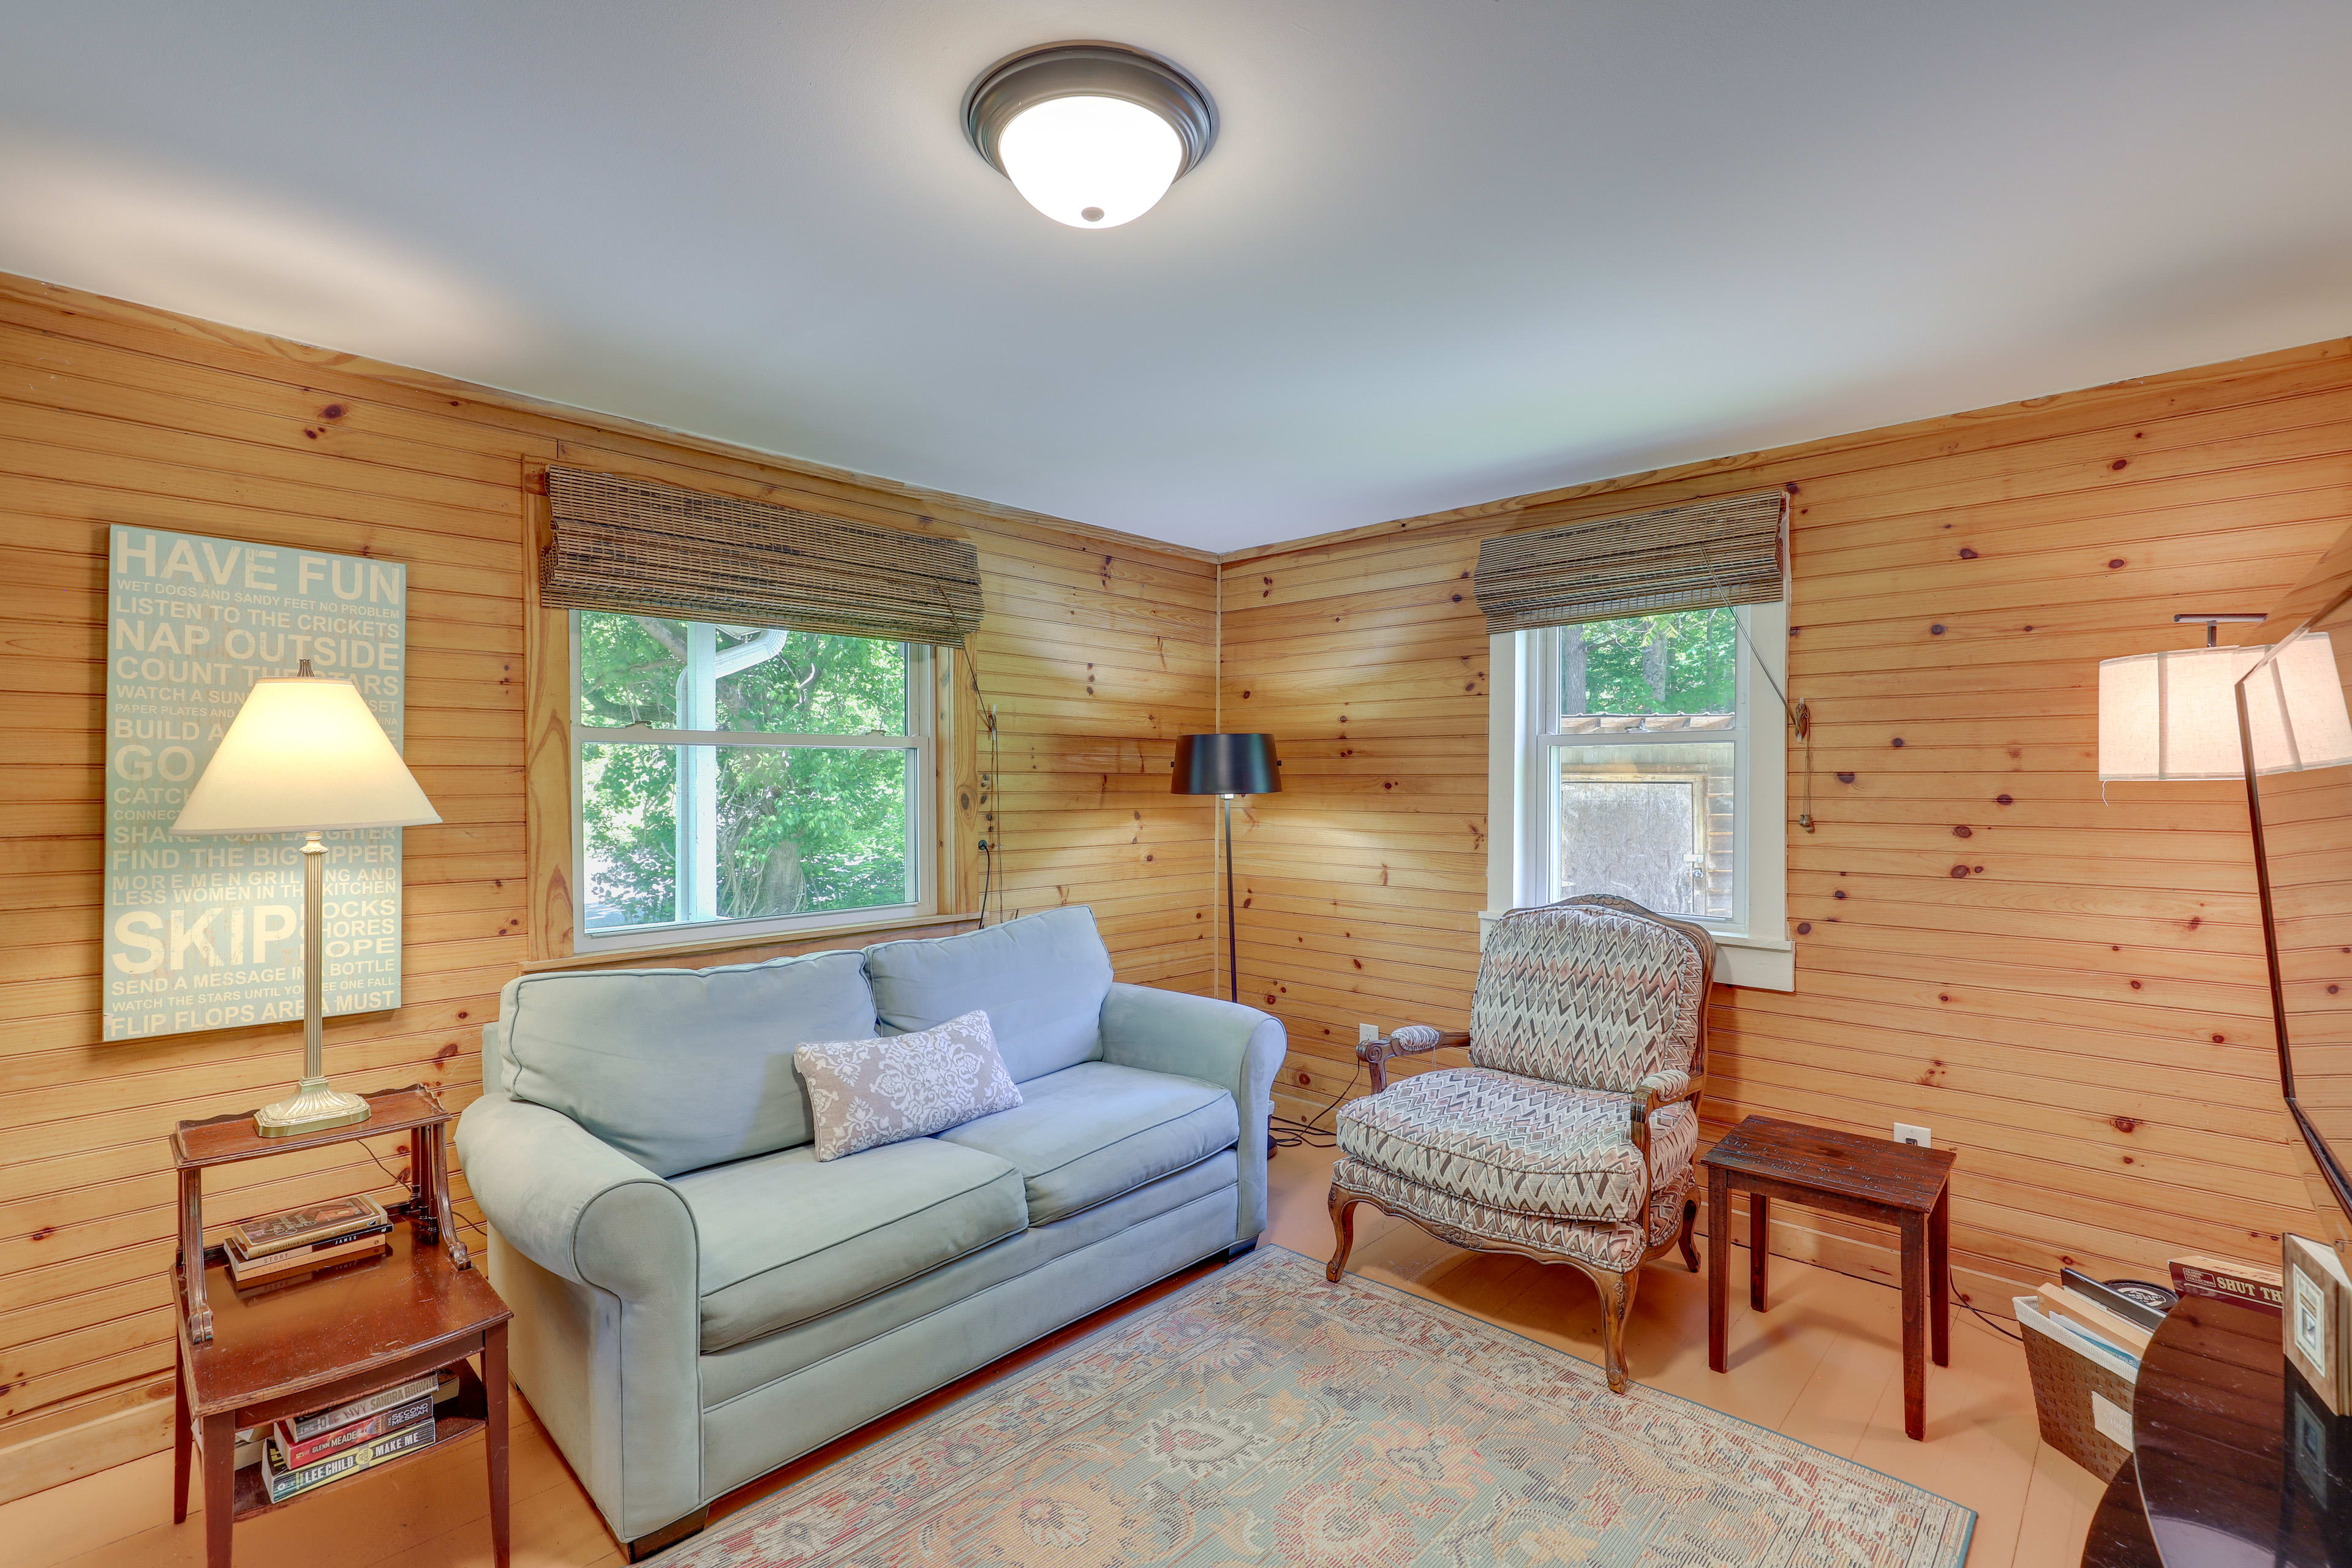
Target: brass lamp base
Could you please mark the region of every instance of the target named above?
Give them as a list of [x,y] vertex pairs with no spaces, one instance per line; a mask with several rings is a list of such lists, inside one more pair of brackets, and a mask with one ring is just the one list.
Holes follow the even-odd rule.
[[332,1089],[323,1078],[307,1078],[299,1081],[296,1094],[254,1113],[257,1134],[265,1138],[299,1136],[364,1121],[371,1116],[371,1107],[360,1097]]

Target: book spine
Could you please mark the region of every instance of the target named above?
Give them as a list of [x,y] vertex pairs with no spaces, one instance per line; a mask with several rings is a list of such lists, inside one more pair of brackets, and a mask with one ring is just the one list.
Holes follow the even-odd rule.
[[233,1262],[241,1262],[250,1267],[275,1266],[302,1256],[358,1243],[371,1237],[388,1237],[393,1227],[388,1224],[366,1226],[358,1229],[258,1254],[249,1254],[231,1248],[230,1256]]
[[278,1453],[273,1447],[270,1466],[265,1470],[272,1502],[280,1502],[329,1481],[366,1468],[410,1450],[430,1446],[435,1439],[435,1424],[428,1419],[370,1444],[300,1468],[288,1469],[274,1464]]
[[2202,1268],[2186,1267],[2175,1263],[2170,1271],[2175,1292],[2182,1297],[2230,1301],[2276,1315],[2284,1314],[2284,1292],[2280,1284],[2226,1274]]
[[430,1396],[422,1396],[349,1426],[304,1440],[289,1437],[284,1423],[279,1423],[279,1437],[288,1466],[299,1468],[357,1445],[396,1431],[431,1414],[433,1401]]
[[294,1436],[299,1442],[364,1418],[377,1412],[434,1392],[438,1376],[430,1374],[393,1388],[384,1389],[334,1409],[296,1417],[291,1425]]
[[372,1232],[365,1236],[314,1249],[274,1255],[257,1259],[230,1259],[227,1269],[233,1281],[240,1285],[300,1274],[305,1271],[351,1260],[370,1258],[389,1250],[392,1245],[385,1232]]

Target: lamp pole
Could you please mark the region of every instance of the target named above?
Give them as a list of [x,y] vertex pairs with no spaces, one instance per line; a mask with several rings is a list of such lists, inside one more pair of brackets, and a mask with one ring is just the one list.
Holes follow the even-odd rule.
[[1227,885],[1227,916],[1228,954],[1230,998],[1237,1004],[1239,999],[1238,980],[1237,935],[1235,914],[1234,870],[1231,828],[1231,804],[1234,797],[1230,793],[1220,795],[1223,826],[1225,879]]

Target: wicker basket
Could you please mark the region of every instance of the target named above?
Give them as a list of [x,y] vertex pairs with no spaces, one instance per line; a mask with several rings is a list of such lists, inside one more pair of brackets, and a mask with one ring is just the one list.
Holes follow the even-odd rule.
[[2112,1479],[2131,1451],[2098,1429],[2092,1400],[2095,1394],[2129,1417],[2133,1405],[2134,1383],[2029,1321],[2021,1312],[2019,1318],[2042,1440],[2105,1481]]

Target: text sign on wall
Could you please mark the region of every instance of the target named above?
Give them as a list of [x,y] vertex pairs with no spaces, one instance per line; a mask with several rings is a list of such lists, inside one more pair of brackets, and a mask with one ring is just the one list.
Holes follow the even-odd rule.
[[[256,679],[292,675],[306,657],[318,675],[352,679],[396,747],[404,742],[405,565],[400,563],[118,525],[111,527],[107,657],[104,1037],[115,1040],[300,1018],[303,1008],[303,836],[175,837],[170,827]],[[324,998],[329,1016],[398,1007],[401,992],[402,837],[398,828],[329,832],[324,883]]]

